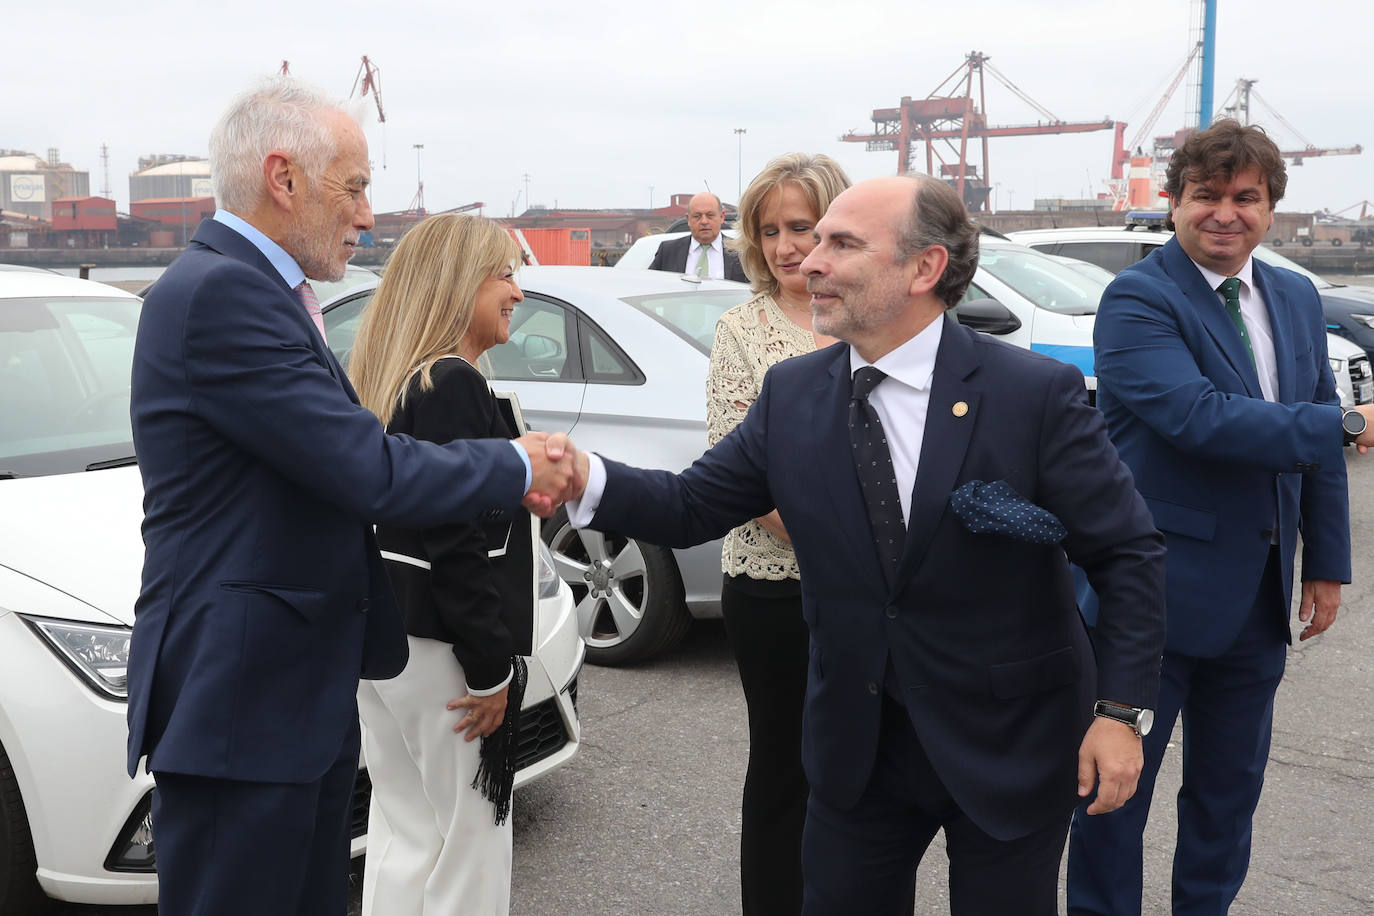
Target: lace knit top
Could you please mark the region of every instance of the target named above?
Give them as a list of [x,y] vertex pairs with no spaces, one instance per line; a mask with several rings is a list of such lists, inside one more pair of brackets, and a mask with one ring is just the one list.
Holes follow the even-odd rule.
[[[706,385],[708,443],[714,445],[742,421],[747,411],[760,392],[766,370],[779,361],[816,350],[813,333],[793,323],[772,297],[764,292],[724,313],[717,323]],[[723,541],[722,570],[728,575],[745,575],[755,579],[778,580],[800,578],[791,545],[775,536],[754,519],[731,531]]]

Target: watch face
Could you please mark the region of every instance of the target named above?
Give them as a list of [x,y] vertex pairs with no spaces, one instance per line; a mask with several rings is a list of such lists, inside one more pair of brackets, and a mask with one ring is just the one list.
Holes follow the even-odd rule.
[[1367,420],[1361,411],[1351,410],[1346,410],[1342,416],[1342,424],[1345,432],[1352,436],[1356,437],[1362,434],[1365,430],[1367,426]]
[[1146,709],[1140,709],[1137,719],[1137,729],[1140,735],[1143,737],[1149,734],[1154,724],[1154,714],[1152,710]]

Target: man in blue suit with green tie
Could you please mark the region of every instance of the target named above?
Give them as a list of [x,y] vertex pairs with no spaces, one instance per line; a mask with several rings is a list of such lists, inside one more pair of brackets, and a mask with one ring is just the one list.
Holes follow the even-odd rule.
[[[1174,914],[1224,914],[1242,885],[1249,861],[1252,816],[1260,795],[1272,730],[1273,701],[1291,641],[1290,616],[1295,550],[1302,540],[1301,640],[1316,636],[1333,624],[1351,566],[1344,444],[1374,445],[1370,406],[1342,412],[1328,360],[1321,302],[1310,280],[1250,257],[1270,226],[1287,181],[1279,148],[1258,128],[1223,121],[1190,137],[1174,154],[1166,177],[1175,239],[1119,275],[1102,298],[1093,334],[1099,399],[1111,437],[1167,542],[1167,633],[1155,727],[1144,739],[1145,765],[1135,796],[1115,812],[1088,817],[1080,807],[1070,833],[1067,906],[1072,914],[1140,914],[1142,902],[1142,836],[1155,780],[1177,717],[1183,720],[1183,772],[1172,888]],[[1085,595],[1084,615],[1094,620],[1096,596]]]

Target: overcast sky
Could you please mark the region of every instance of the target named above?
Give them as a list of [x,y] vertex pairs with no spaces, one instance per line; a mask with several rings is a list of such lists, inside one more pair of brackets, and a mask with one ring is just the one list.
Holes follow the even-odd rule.
[[[5,18],[0,146],[44,155],[53,146],[76,168],[90,171],[93,195],[105,184],[98,150],[109,144],[111,196],[127,211],[128,178],[141,154],[205,154],[208,132],[231,95],[289,59],[291,72],[342,96],[349,94],[364,53],[379,67],[386,124],[368,123],[376,210],[404,209],[416,194],[418,157],[430,211],[483,200],[486,214],[500,217],[534,204],[589,208],[664,205],[671,193],[710,187],[729,202],[772,155],[800,149],[836,157],[856,180],[895,172],[896,155],[837,140],[846,130],[871,131],[870,110],[929,95],[975,49],[988,55],[993,66],[1061,120],[1125,119],[1130,140],[1190,50],[1190,0],[850,0],[702,0],[696,3],[403,0],[396,2],[249,0],[214,8],[185,3],[71,0],[11,8]],[[1259,79],[1256,89],[1305,139],[1320,147],[1367,146],[1364,155],[1310,160],[1292,171],[1283,210],[1339,209],[1374,195],[1374,115],[1367,5],[1349,0],[1219,0],[1215,98],[1219,106],[1240,76]],[[999,209],[1027,209],[1035,198],[1095,195],[1109,174],[1112,132],[990,141],[990,173]],[[1027,124],[1040,115],[987,75],[987,116],[992,124]],[[1187,107],[1183,86],[1149,136],[1182,127]],[[1285,149],[1307,145],[1260,108],[1257,112]]]

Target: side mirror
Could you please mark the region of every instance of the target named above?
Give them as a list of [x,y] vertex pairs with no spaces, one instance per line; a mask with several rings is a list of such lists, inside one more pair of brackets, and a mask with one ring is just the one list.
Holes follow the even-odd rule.
[[974,330],[994,335],[1002,335],[1011,333],[1019,329],[1022,324],[1019,318],[1004,305],[992,298],[979,298],[960,303],[954,308],[955,316],[959,323]]
[[555,358],[561,355],[561,346],[558,341],[546,335],[528,334],[521,343],[521,352],[526,358],[535,359],[548,359]]

